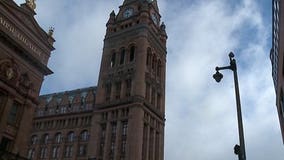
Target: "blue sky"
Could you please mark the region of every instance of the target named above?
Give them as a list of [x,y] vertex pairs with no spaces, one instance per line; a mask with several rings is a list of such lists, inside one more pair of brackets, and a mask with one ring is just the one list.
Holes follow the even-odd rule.
[[[275,102],[275,98],[271,72],[271,64],[269,60],[269,51],[271,47],[271,0],[180,0],[176,1],[170,0],[158,0],[160,10],[163,20],[167,26],[168,38],[166,112],[165,151],[165,160],[179,159],[194,160],[214,160],[237,159],[233,152],[234,145],[238,143],[238,136],[233,77],[231,71],[223,71],[224,78],[221,83],[216,83],[212,78],[215,66],[229,65],[228,53],[234,51],[237,61],[242,104],[246,144],[247,159],[260,160],[282,160],[284,156],[284,147],[282,143]],[[91,86],[97,83],[99,69],[105,31],[105,25],[112,10],[118,11],[118,7],[122,4],[122,0],[46,0],[42,1],[37,0],[36,18],[41,26],[46,30],[52,25],[55,29],[56,49],[52,54],[48,65],[55,73],[45,78],[41,93],[43,94]],[[25,0],[16,0],[17,3],[23,3]]]

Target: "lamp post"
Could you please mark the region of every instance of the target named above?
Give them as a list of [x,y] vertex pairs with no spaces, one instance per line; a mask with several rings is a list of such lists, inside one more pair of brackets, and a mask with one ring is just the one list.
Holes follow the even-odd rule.
[[234,149],[234,153],[237,155],[238,155],[239,160],[246,160],[245,145],[244,139],[244,135],[242,119],[241,107],[240,98],[238,81],[237,70],[236,60],[234,59],[234,55],[231,51],[229,54],[230,64],[229,66],[221,67],[216,67],[216,72],[213,76],[214,79],[219,83],[223,77],[223,75],[218,71],[222,70],[229,69],[233,71],[234,77],[235,90],[236,102],[237,111],[238,125],[239,137],[239,141],[240,145],[235,145]]

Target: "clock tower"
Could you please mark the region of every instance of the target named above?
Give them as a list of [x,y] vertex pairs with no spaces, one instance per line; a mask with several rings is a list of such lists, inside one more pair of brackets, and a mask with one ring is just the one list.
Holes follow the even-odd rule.
[[121,6],[118,13],[112,12],[106,25],[107,29],[104,41],[104,45],[96,96],[95,117],[93,123],[96,127],[96,143],[95,147],[97,159],[106,160],[164,160],[164,137],[165,115],[165,90],[166,52],[166,44],[167,36],[164,23],[160,21],[161,17],[156,0],[125,0]]

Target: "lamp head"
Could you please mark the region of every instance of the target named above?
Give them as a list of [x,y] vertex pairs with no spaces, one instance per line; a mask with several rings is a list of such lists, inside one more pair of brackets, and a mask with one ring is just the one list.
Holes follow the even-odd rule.
[[217,72],[213,75],[213,77],[216,81],[217,82],[219,83],[223,77],[223,76],[219,71],[215,71]]

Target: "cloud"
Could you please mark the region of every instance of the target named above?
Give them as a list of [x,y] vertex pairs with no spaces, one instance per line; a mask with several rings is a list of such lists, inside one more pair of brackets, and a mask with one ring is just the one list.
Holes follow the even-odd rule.
[[[238,134],[233,80],[231,71],[223,71],[224,77],[220,84],[215,83],[212,77],[216,65],[229,65],[229,60],[227,54],[231,51],[236,51],[235,53],[239,68],[239,78],[246,140],[247,156],[248,159],[282,159],[283,155],[282,146],[276,111],[274,93],[271,75],[271,68],[268,55],[269,51],[268,43],[270,31],[269,24],[265,24],[259,7],[257,1],[247,0],[237,2],[223,0],[209,1],[205,0],[188,4],[185,8],[186,1],[175,2],[177,5],[167,5],[164,12],[169,36],[168,46],[167,81],[167,97],[166,150],[166,159],[182,159],[209,160],[232,159],[237,157],[233,154],[233,146],[238,143]],[[228,2],[232,5],[228,7]]]
[[[276,111],[274,91],[271,74],[271,65],[269,60],[271,21],[266,14],[271,7],[266,3],[255,0],[200,0],[159,0],[160,12],[167,26],[168,37],[166,110],[165,151],[165,160],[177,159],[190,160],[214,160],[237,159],[233,152],[234,145],[238,143],[238,133],[233,78],[232,71],[222,71],[224,77],[221,83],[216,83],[212,77],[216,65],[224,66],[229,64],[228,53],[233,50],[237,60],[246,143],[247,159],[268,160],[283,160],[284,153]],[[52,54],[49,65],[55,74],[46,77],[41,93],[55,92],[83,87],[92,85],[96,85],[97,81],[105,31],[105,27],[109,14],[113,10],[118,11],[118,6],[122,5],[122,0],[117,1],[93,0],[86,1],[64,0],[37,1],[37,19],[46,31],[50,25],[55,27],[56,50]],[[17,4],[24,1],[17,0]]]

